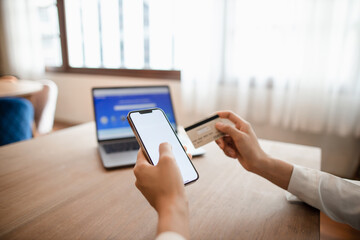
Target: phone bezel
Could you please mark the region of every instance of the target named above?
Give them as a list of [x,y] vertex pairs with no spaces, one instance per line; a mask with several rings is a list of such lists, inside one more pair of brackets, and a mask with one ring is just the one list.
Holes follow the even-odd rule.
[[199,179],[199,175],[196,169],[191,160],[187,154],[176,133],[170,123],[166,115],[162,109],[160,108],[149,108],[151,109],[146,109],[140,110],[130,111],[127,116],[128,121],[135,136],[140,146],[148,161],[153,165],[154,165],[142,140],[136,128],[136,127],[131,118],[131,114],[136,113],[144,114],[151,113],[157,110],[161,111],[162,115],[163,115],[172,131],[181,147],[183,150],[188,160],[192,166],[196,173],[196,178],[188,182],[184,183],[184,185],[187,185],[196,181]]

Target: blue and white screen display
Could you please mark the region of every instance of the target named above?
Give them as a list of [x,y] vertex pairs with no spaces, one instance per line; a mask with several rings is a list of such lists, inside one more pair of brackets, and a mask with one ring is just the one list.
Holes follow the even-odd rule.
[[130,126],[127,120],[127,115],[129,111],[152,108],[161,108],[167,116],[173,128],[176,129],[175,117],[172,106],[170,94],[168,87],[146,87],[144,88],[124,88],[102,89],[94,89],[93,95],[98,138],[100,140],[106,140],[130,137],[134,136]]

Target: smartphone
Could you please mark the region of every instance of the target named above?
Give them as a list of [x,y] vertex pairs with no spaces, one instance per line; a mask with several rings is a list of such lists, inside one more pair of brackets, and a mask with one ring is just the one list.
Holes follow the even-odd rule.
[[159,158],[159,145],[164,142],[168,142],[172,146],[172,150],[181,173],[185,185],[195,181],[200,177],[179,140],[175,132],[165,114],[160,108],[153,108],[144,110],[132,111],[128,113],[127,118],[130,125],[144,153],[152,165],[157,165]]

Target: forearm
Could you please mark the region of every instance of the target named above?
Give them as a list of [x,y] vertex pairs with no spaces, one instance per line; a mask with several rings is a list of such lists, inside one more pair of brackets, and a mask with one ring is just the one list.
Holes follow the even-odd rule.
[[157,235],[164,232],[175,232],[183,236],[184,238],[189,239],[189,218],[188,205],[187,201],[184,201],[179,199],[170,204],[166,203],[161,205],[164,206],[158,212],[159,219],[158,224]]
[[262,177],[263,177],[276,185],[286,190],[287,190],[289,184],[293,169],[293,165],[290,164],[286,162],[274,158],[268,157],[265,158],[260,160],[254,163],[250,169],[250,171]]

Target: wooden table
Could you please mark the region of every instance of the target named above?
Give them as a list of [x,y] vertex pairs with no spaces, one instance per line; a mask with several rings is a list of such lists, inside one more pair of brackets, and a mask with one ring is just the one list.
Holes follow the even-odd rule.
[[[153,239],[156,233],[157,215],[134,185],[135,179],[131,168],[125,168],[108,171],[103,168],[97,151],[94,123],[88,123],[35,139],[6,146],[0,148],[0,239]],[[190,205],[191,233],[192,239],[319,239],[319,211],[305,204],[291,204],[287,202],[284,191],[265,180],[244,170],[235,160],[226,158],[213,142],[204,147],[207,151],[204,157],[196,158],[192,161],[199,172],[200,180],[186,187]],[[319,169],[321,150],[317,148],[262,140],[261,144],[266,151],[272,155],[299,164]]]
[[43,86],[41,83],[35,81],[25,80],[12,81],[4,80],[0,80],[0,97],[28,97],[34,93],[38,92],[42,90]]

